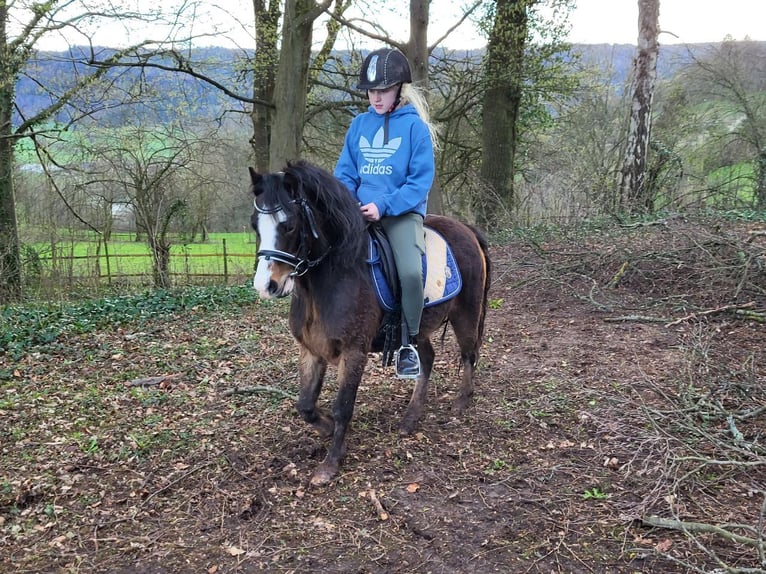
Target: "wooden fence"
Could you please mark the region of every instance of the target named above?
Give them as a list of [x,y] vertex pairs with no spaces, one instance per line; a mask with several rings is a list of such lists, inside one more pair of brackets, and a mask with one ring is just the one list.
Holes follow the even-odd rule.
[[[53,249],[50,254],[25,254],[25,278],[28,285],[46,291],[85,286],[95,287],[136,286],[152,285],[153,281],[153,253],[110,253],[108,247],[101,243],[99,253],[76,255],[64,248]],[[211,251],[203,253],[191,252],[182,246],[171,249],[168,274],[174,285],[215,284],[234,284],[243,282],[252,276],[255,262],[255,249],[249,253],[228,252],[225,238],[219,245],[210,244]]]

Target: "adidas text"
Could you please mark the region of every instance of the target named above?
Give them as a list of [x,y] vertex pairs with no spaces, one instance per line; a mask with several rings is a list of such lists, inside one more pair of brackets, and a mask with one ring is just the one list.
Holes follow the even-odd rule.
[[361,168],[361,173],[367,175],[392,175],[392,166],[388,166],[377,164],[372,164],[368,163]]

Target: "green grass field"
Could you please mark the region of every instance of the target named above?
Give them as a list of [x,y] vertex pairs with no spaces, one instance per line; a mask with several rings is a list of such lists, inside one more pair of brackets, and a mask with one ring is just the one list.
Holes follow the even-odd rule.
[[[42,277],[58,277],[107,280],[129,278],[152,277],[152,258],[150,249],[146,241],[135,241],[135,234],[113,234],[109,242],[105,244],[94,235],[80,234],[75,238],[58,239],[54,242],[37,242],[25,245],[24,253],[27,273]],[[251,275],[255,259],[255,233],[240,232],[236,233],[212,233],[205,242],[185,243],[179,237],[171,246],[170,273],[175,276],[220,278],[224,279]]]

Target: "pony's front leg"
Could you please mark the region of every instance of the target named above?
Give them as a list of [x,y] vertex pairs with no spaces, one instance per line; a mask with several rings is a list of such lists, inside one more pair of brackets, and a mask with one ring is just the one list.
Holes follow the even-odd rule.
[[326,484],[337,474],[340,463],[345,454],[345,435],[352,417],[358,388],[363,374],[367,359],[367,352],[354,352],[342,354],[338,367],[338,392],[332,410],[334,429],[331,446],[324,460],[316,469],[311,479],[311,484],[315,486]]
[[299,359],[300,393],[296,404],[296,408],[304,420],[316,428],[320,435],[325,438],[332,436],[334,428],[333,419],[326,413],[315,407],[322,388],[327,368],[327,362],[314,354],[301,345]]

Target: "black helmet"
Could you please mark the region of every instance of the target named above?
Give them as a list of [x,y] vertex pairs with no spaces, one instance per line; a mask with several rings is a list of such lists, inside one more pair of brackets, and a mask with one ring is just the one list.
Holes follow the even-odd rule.
[[372,52],[366,57],[360,71],[357,89],[361,90],[378,89],[385,89],[397,84],[412,82],[410,67],[407,59],[403,53],[396,49],[384,48]]

